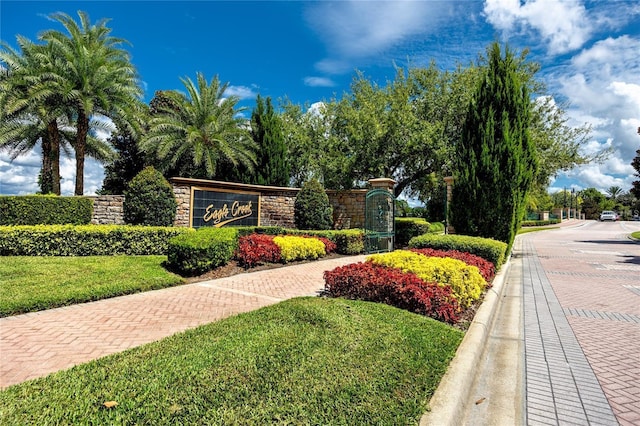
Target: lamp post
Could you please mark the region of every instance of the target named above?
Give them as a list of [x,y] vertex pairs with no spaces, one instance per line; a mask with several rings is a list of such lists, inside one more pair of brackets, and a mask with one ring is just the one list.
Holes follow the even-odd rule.
[[575,193],[575,188],[572,188],[571,191],[571,209],[573,210],[574,214],[574,219],[576,218],[577,206],[577,198],[576,200],[575,211],[573,205],[573,204]]

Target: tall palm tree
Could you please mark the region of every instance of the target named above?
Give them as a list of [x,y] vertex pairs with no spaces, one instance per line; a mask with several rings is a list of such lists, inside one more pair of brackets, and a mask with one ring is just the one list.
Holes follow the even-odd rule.
[[216,75],[209,84],[202,73],[197,73],[197,84],[188,78],[181,79],[187,91],[187,95],[174,91],[163,92],[167,102],[159,103],[157,114],[150,120],[148,133],[141,141],[141,148],[146,152],[155,155],[157,159],[166,163],[163,172],[182,164],[192,164],[201,169],[207,175],[190,177],[211,177],[215,175],[216,169],[221,161],[227,161],[235,165],[241,164],[252,170],[255,163],[255,145],[250,135],[248,126],[243,118],[237,114],[245,109],[236,107],[240,99],[236,96],[223,96],[229,83],[221,84]]
[[59,128],[59,122],[64,121],[66,112],[60,99],[42,92],[42,82],[50,75],[48,66],[50,54],[49,46],[36,45],[26,38],[18,36],[17,41],[20,48],[20,53],[4,42],[0,45],[0,60],[5,66],[0,81],[1,92],[0,101],[0,149],[9,150],[12,160],[31,151],[37,143],[41,143],[42,151],[41,192],[60,194],[59,156],[61,142],[65,142]]
[[[40,142],[42,151],[41,192],[61,195],[59,162],[60,150],[69,156],[76,137],[72,110],[59,93],[52,89],[52,79],[58,78],[55,73],[56,63],[60,61],[51,45],[36,45],[26,38],[17,36],[20,53],[4,42],[0,45],[0,60],[5,66],[0,76],[0,150],[9,151],[12,160],[31,151]],[[97,130],[112,130],[111,126],[107,123],[91,119],[89,126],[90,131],[88,136],[86,154],[100,161],[105,161],[111,158],[113,154],[110,145],[94,136]]]
[[76,23],[69,15],[62,13],[54,13],[50,17],[63,25],[67,34],[52,29],[42,33],[39,38],[50,44],[56,52],[56,58],[48,84],[48,88],[62,97],[67,105],[72,109],[76,125],[76,134],[73,146],[76,156],[76,171],[75,194],[82,195],[84,188],[84,160],[87,153],[87,139],[90,133],[91,117],[104,116],[112,119],[132,132],[136,132],[138,128],[136,120],[139,110],[142,91],[138,83],[136,70],[131,63],[128,52],[118,47],[127,41],[110,36],[111,29],[106,26],[108,21],[104,19],[93,25],[85,12],[79,10],[80,24]]

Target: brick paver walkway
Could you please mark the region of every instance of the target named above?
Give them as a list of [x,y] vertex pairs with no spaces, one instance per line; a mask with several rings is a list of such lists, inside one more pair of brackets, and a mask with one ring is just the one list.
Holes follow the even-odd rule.
[[252,310],[297,296],[316,295],[324,288],[323,272],[339,266],[364,260],[366,256],[351,256],[238,275],[226,278],[131,295],[0,319],[0,388],[38,377],[110,354],[157,340],[175,333],[236,314]]
[[639,223],[608,223],[586,222],[581,226],[523,236],[525,333],[527,402],[527,420],[529,424],[603,424],[640,425],[640,245],[627,239],[629,233],[640,229]]

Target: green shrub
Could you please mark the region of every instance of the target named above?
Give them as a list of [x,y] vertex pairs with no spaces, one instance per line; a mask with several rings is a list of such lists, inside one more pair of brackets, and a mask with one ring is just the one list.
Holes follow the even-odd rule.
[[503,242],[485,238],[460,235],[448,235],[426,234],[411,239],[409,243],[409,248],[431,248],[443,250],[456,250],[476,255],[481,257],[493,263],[497,271],[504,262],[507,248],[507,244]]
[[93,208],[93,201],[86,197],[62,197],[54,195],[29,195],[27,196],[0,196],[0,225],[25,225],[72,224],[79,225],[91,223]]
[[167,254],[169,267],[184,275],[197,275],[227,264],[233,256],[238,244],[238,230],[232,227],[222,228],[216,228],[204,227],[195,232],[177,236],[169,241]]
[[303,185],[294,202],[294,220],[295,224],[298,229],[313,230],[327,230],[332,228],[333,225],[332,210],[327,194],[319,181],[315,179],[311,179]]
[[444,223],[440,222],[430,222],[429,231],[427,232],[432,233],[444,233],[445,229]]
[[137,225],[162,226],[172,226],[176,216],[177,203],[173,191],[172,187],[159,171],[150,166],[141,171],[129,184],[128,189],[125,193],[125,198],[123,206],[125,223]]
[[431,224],[422,218],[395,218],[395,245],[398,247],[403,247],[407,245],[411,238],[428,233]]
[[177,235],[194,231],[188,228],[153,227],[111,225],[37,225],[33,226],[18,226],[0,227],[0,256],[89,256],[112,255],[166,255],[167,245],[169,239]]
[[472,303],[480,298],[482,291],[487,284],[476,266],[469,266],[463,261],[451,258],[430,257],[417,253],[405,250],[397,250],[390,253],[370,255],[367,260],[375,264],[398,269],[407,272],[413,273],[426,282],[435,282],[439,285],[450,287],[453,295],[463,309],[469,307]]

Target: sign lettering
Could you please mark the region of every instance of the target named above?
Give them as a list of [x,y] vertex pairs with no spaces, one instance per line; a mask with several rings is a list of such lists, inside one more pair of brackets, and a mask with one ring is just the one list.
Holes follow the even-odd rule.
[[207,190],[194,189],[193,194],[192,221],[192,226],[196,228],[207,226],[221,227],[227,225],[250,225],[257,226],[259,221],[258,207],[259,201],[259,195],[254,193],[245,193],[223,192]]

